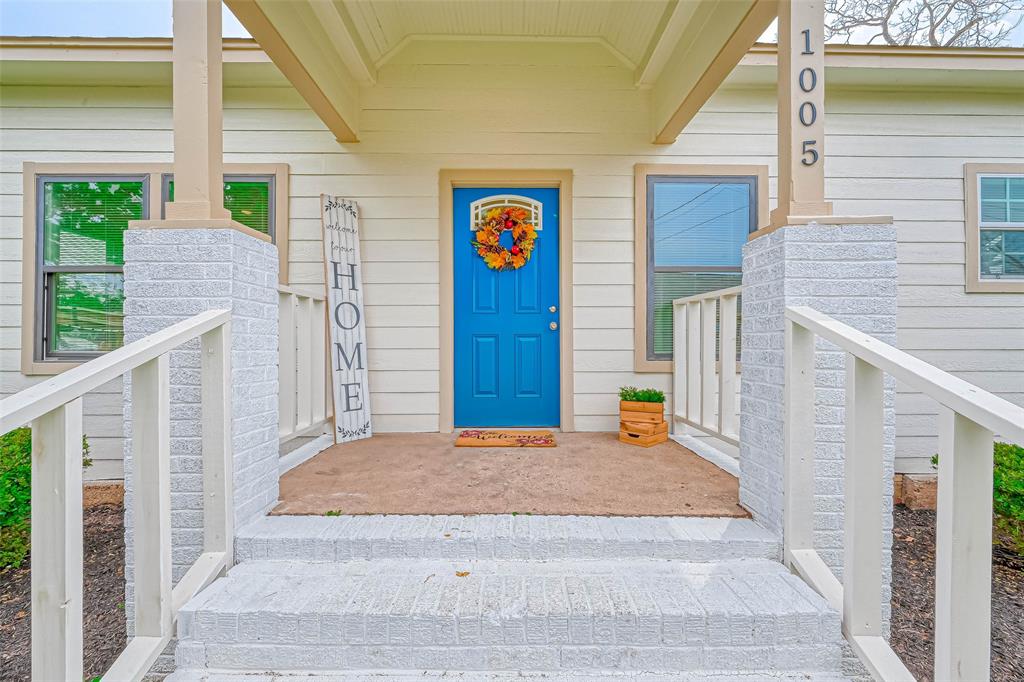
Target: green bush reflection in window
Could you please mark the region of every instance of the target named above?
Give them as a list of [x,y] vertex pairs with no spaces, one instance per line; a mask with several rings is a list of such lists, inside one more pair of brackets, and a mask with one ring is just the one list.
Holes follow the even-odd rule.
[[51,358],[100,354],[121,346],[123,341],[123,234],[129,222],[146,218],[146,183],[140,179],[75,179],[46,179],[41,184],[40,236],[42,241],[40,269],[42,301],[46,317],[43,322],[43,356]]

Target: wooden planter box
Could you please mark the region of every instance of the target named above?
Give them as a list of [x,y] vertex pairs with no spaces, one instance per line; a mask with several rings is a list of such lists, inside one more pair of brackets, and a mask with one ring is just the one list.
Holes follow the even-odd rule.
[[664,419],[664,403],[625,401],[620,401],[620,424],[619,441],[627,443],[646,447],[667,441],[668,424]]

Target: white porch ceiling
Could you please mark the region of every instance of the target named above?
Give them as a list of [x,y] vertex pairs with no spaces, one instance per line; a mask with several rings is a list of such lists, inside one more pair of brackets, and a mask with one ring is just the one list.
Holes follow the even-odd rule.
[[661,25],[677,2],[670,0],[321,0],[340,6],[350,17],[358,39],[373,62],[378,64],[407,39],[425,36],[499,36],[601,40],[635,66],[642,62],[660,33]]
[[358,142],[360,99],[362,91],[375,85],[378,71],[390,57],[414,39],[598,41],[634,71],[634,85],[652,89],[652,130],[655,143],[671,142],[776,15],[777,0],[223,0],[341,142]]

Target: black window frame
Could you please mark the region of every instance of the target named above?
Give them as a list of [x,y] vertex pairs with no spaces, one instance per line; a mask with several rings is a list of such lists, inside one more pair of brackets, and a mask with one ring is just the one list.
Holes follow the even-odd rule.
[[34,276],[35,298],[34,341],[33,356],[34,362],[84,362],[104,355],[106,351],[85,352],[51,351],[48,342],[52,338],[56,303],[52,294],[54,287],[53,281],[56,275],[67,273],[105,274],[112,273],[124,275],[123,265],[54,266],[45,264],[45,230],[44,221],[45,183],[64,182],[142,182],[142,208],[140,220],[149,220],[150,206],[150,175],[146,173],[130,173],[60,174],[38,174],[35,178],[35,272]]
[[655,310],[654,295],[654,278],[655,272],[727,273],[732,272],[740,273],[743,268],[734,266],[655,266],[654,229],[654,193],[656,184],[706,184],[711,183],[746,184],[749,189],[748,235],[758,230],[758,177],[754,175],[687,175],[651,174],[646,176],[646,204],[645,229],[647,253],[646,292],[646,343],[645,356],[648,361],[669,361],[673,359],[672,353],[655,353],[654,348],[654,314]]

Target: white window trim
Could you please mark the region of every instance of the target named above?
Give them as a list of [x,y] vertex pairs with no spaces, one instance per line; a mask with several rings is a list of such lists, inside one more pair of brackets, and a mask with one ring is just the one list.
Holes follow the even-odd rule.
[[965,197],[965,290],[969,293],[1024,293],[1024,278],[980,279],[980,230],[984,228],[989,229],[1024,229],[1024,225],[1015,223],[986,223],[982,225],[980,218],[980,180],[984,177],[999,177],[1024,175],[1024,164],[977,164],[969,163],[964,165]]
[[[171,163],[44,163],[24,162],[23,167],[22,299],[21,322],[21,372],[26,375],[55,375],[79,365],[86,360],[44,360],[38,352],[37,339],[36,301],[37,279],[36,262],[37,246],[37,179],[41,176],[149,176],[147,202],[150,216],[159,215],[162,208],[163,175],[174,171]],[[289,164],[224,164],[224,174],[231,175],[274,176],[274,242],[278,245],[279,259],[279,281],[283,284],[288,283],[289,197]]]

